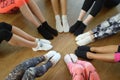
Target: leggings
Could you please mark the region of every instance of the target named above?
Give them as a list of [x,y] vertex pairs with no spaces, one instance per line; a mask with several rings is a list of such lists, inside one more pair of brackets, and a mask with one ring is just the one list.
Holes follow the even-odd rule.
[[[104,5],[107,7],[113,7],[119,4],[120,2],[120,0],[85,0],[85,1],[83,5],[82,9],[87,12],[91,7],[92,7],[91,12],[90,10],[90,14],[94,17],[98,14]],[[92,4],[94,3],[94,5]],[[92,6],[93,5],[93,8]]]
[[96,28],[92,29],[93,35],[95,38],[95,39],[99,39],[104,38],[111,35],[118,33],[120,30],[120,13],[108,19],[97,26]]
[[29,1],[30,0],[0,0],[0,13],[8,13],[8,12],[16,7],[20,7]]
[[46,63],[40,66],[35,66],[38,64],[44,61],[45,61],[45,57],[43,56],[39,57],[37,57],[30,59],[29,59],[16,66],[12,71],[13,72],[10,72],[6,79],[7,80],[35,80],[36,77],[39,77],[46,73],[51,66],[52,68],[52,63],[49,61]]

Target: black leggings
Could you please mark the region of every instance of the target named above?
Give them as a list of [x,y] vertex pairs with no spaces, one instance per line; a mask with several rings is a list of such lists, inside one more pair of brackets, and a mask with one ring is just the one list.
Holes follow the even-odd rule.
[[[105,5],[106,7],[113,7],[117,5],[120,3],[120,0],[85,0],[84,4],[84,3],[82,9],[87,12],[92,7],[92,8],[90,12],[91,15],[94,17],[99,13],[102,8]],[[93,3],[94,3],[94,6]],[[93,5],[93,8],[92,5]],[[95,3],[94,2],[95,2]]]
[[11,31],[12,30],[12,26],[11,25],[4,22],[1,22],[0,25],[0,43],[4,40],[9,41],[11,38],[13,34]]

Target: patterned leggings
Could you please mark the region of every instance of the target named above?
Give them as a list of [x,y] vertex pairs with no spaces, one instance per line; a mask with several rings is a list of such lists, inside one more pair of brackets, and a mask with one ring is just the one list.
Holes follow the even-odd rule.
[[43,56],[39,57],[37,57],[30,59],[29,59],[16,66],[11,73],[10,72],[6,79],[7,80],[33,80],[37,77],[39,77],[46,73],[51,66],[52,68],[52,63],[49,61],[46,63],[40,66],[35,66],[41,62],[43,62],[45,59],[45,57]]
[[93,36],[94,34],[95,39],[100,39],[114,34],[118,33],[120,30],[120,13],[108,19],[100,24],[95,28],[91,31],[93,31]]

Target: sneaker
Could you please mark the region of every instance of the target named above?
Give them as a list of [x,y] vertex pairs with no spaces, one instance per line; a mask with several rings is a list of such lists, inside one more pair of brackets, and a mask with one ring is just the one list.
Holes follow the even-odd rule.
[[54,67],[58,61],[59,61],[61,57],[60,53],[56,53],[50,60],[52,63]]
[[45,60],[48,60],[52,57],[56,55],[57,52],[53,50],[50,51],[43,56],[47,59]]
[[33,51],[44,50],[46,51],[51,49],[53,46],[49,44],[39,42],[38,44],[37,42],[37,47],[31,49],[33,49]]
[[39,43],[38,42],[49,44],[51,44],[51,42],[49,40],[36,38],[35,42]]

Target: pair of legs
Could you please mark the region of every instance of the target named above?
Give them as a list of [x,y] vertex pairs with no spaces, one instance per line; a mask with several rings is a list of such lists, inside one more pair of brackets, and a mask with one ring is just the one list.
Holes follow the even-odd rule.
[[[61,57],[60,54],[55,51],[49,51],[48,53],[42,56],[33,58],[31,59],[29,59],[23,62],[16,66],[6,78],[6,80],[35,80],[35,78],[42,76],[44,74],[53,66],[59,61]],[[35,66],[44,61],[45,61],[46,60],[48,61],[44,64],[40,66]]]
[[119,62],[120,60],[120,55],[119,51],[120,53],[120,49],[119,45],[107,45],[109,46],[95,47],[83,46],[79,46],[75,52],[75,54],[79,57],[81,57],[85,59],[93,59],[100,60],[108,62]]
[[[50,26],[45,19],[41,11],[37,5],[34,0],[29,0],[29,1],[20,7],[20,10],[24,17],[34,24],[37,28],[39,33],[45,38],[48,39],[53,39],[53,36],[57,36],[58,35],[57,31]],[[24,1],[26,0],[22,0]]]
[[[77,21],[70,29],[70,31],[72,34],[73,32],[75,36],[76,34],[76,36],[83,33],[86,27],[92,20],[100,11],[104,3],[104,0],[85,0],[85,2],[84,3],[81,11]],[[83,18],[87,15],[86,14],[91,7],[92,7],[91,11],[90,12],[86,18],[86,19]],[[93,4],[93,8],[92,6]]]
[[80,45],[78,46],[86,45],[94,41],[95,40],[107,37],[108,36],[118,33],[120,30],[120,14],[118,14],[106,20],[100,24],[98,25],[93,29],[85,33],[78,35],[75,40],[76,40],[76,44]]
[[[43,40],[38,40],[38,39],[28,34],[22,30],[16,27],[6,23],[2,22],[0,24],[0,34],[1,32],[0,38],[1,36],[0,42],[2,42],[4,40],[8,41],[9,44],[16,46],[27,47],[32,48],[37,50],[41,49],[41,51],[43,47],[44,47],[43,51],[44,49],[48,50],[52,48],[51,44],[50,46],[50,41],[42,39]],[[41,45],[42,43],[42,47]]]
[[[66,8],[67,4],[67,0],[51,0],[52,5],[55,16],[56,24],[56,28],[58,31],[59,32],[64,32],[62,31],[66,32],[69,32],[69,26],[67,18],[67,6]],[[60,14],[62,14],[62,20],[61,22]],[[60,13],[60,8],[61,10],[62,13]],[[60,5],[61,7],[62,8],[59,7]],[[62,25],[61,23],[62,21]],[[59,3],[60,3],[60,4],[59,5]]]
[[42,14],[39,8],[35,2],[34,0],[2,0],[0,4],[0,13],[6,13],[12,10],[17,7],[21,9],[20,10],[24,17],[28,20],[35,25],[38,31],[44,38],[49,39],[53,39],[53,37],[58,35],[58,32],[50,26],[49,25]]
[[90,62],[78,60],[77,56],[73,54],[67,54],[66,56],[65,54],[64,60],[67,65],[67,66],[69,70],[72,75],[72,77],[73,79],[71,80],[100,80],[98,73],[96,72],[94,67]]
[[[78,21],[70,28],[70,32],[73,33],[75,34],[73,35],[77,35],[76,36],[83,33],[86,27],[92,20],[101,10],[104,5],[107,7],[108,6],[109,8],[110,4],[112,8],[113,7],[119,4],[120,2],[120,1],[116,0],[85,0],[84,4],[83,5],[82,9],[78,18]],[[90,12],[86,18],[85,19],[83,18],[87,15],[86,14],[91,7],[92,7],[91,11]]]

